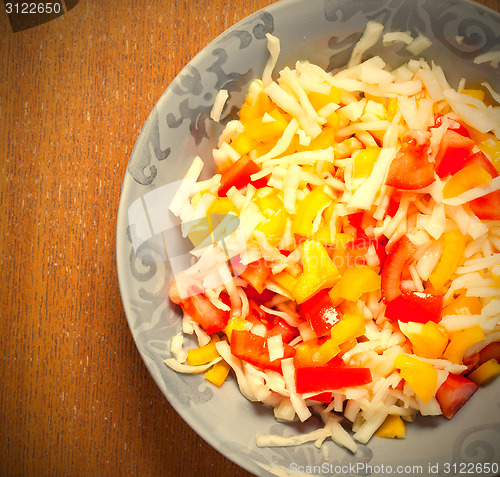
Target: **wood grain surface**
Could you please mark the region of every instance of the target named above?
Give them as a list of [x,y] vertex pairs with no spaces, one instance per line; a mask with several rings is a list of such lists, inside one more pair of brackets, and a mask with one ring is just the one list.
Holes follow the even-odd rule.
[[[0,198],[2,209],[0,224],[0,360],[0,477],[23,476],[236,476],[251,475],[212,449],[186,425],[161,394],[142,361],[132,339],[121,304],[115,264],[115,230],[120,191],[129,156],[144,122],[169,82],[200,49],[234,23],[274,1],[268,0],[196,0],[102,1],[80,0],[75,7],[53,21],[13,34],[6,13],[0,11]],[[486,5],[499,11],[500,0],[480,0]]]

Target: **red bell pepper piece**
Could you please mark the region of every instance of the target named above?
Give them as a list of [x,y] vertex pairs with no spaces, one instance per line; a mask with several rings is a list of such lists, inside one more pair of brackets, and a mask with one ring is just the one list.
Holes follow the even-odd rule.
[[331,392],[324,392],[313,396],[309,398],[309,399],[323,403],[328,404],[332,401],[333,393]]
[[388,303],[385,312],[386,317],[394,321],[401,321],[406,323],[411,322],[426,323],[430,321],[437,323],[441,320],[441,313],[443,305],[443,297],[438,295],[403,290],[401,295]]
[[323,336],[339,321],[341,316],[340,313],[333,303],[326,289],[323,289],[307,300],[299,305],[299,309],[314,330],[317,336]]
[[413,256],[416,251],[416,247],[405,235],[393,245],[386,258],[381,273],[381,286],[382,296],[385,302],[387,303],[395,299],[402,294],[400,289],[401,279],[401,275],[406,264]]
[[[243,360],[261,369],[270,369],[281,373],[281,359],[270,361],[267,343],[267,339],[245,330],[233,330],[231,336],[231,351],[234,356]],[[295,353],[294,348],[284,342],[284,358],[282,359],[293,357]]]
[[296,391],[301,394],[306,393],[321,393],[327,391],[344,388],[363,385],[372,382],[372,378],[371,369],[366,368],[321,366],[319,367],[300,367],[295,369],[296,387]]
[[457,375],[450,373],[445,381],[436,392],[436,398],[440,405],[443,414],[447,419],[451,419],[463,406],[478,389],[478,385],[461,375]]
[[241,189],[251,183],[258,189],[267,185],[267,178],[262,178],[256,181],[251,181],[251,176],[261,170],[258,165],[247,156],[242,156],[227,169],[222,172],[221,183],[218,192],[218,196],[225,196],[230,188],[234,186],[238,189]]
[[445,133],[443,137],[437,154],[435,159],[436,167],[436,173],[442,178],[454,174],[464,167],[466,161],[474,146],[474,142],[469,138],[449,129]]

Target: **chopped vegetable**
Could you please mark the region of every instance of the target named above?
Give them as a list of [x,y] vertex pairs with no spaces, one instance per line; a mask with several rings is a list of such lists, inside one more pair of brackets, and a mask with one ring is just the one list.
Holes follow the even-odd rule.
[[461,375],[455,375],[450,373],[445,381],[435,393],[443,414],[447,419],[451,419],[465,404],[478,389],[478,385]]
[[[354,452],[374,435],[387,438],[406,438],[406,424],[420,414],[453,417],[481,385],[500,373],[500,175],[500,119],[497,93],[487,84],[488,93],[461,81],[458,91],[450,87],[440,66],[413,59],[394,70],[379,56],[363,60],[364,53],[382,37],[383,25],[370,21],[346,68],[332,73],[304,60],[273,75],[279,52],[279,40],[267,33],[270,55],[260,80],[252,80],[238,118],[227,122],[213,151],[217,174],[206,180],[199,180],[204,162],[196,156],[168,209],[181,221],[182,234],[193,242],[194,263],[171,283],[168,297],[183,310],[182,332],[195,336],[200,346],[185,351],[181,333],[171,343],[172,356],[164,362],[177,372],[202,373],[216,386],[221,386],[231,369],[245,398],[272,406],[279,421],[304,421],[318,411],[325,427],[298,437],[259,436],[257,445],[294,445],[328,438]],[[414,53],[430,45],[427,38],[403,32],[386,32],[383,43],[403,42]],[[214,117],[219,117],[228,95],[221,93],[213,106]],[[340,423],[343,418],[352,423],[352,436]]]

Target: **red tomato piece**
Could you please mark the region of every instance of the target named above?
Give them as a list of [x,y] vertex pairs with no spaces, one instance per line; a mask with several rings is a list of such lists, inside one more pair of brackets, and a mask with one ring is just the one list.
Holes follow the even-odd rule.
[[400,288],[402,272],[407,262],[412,258],[416,251],[416,247],[405,235],[393,245],[386,258],[381,271],[381,286],[382,296],[385,302],[387,303],[395,299],[402,294]]
[[[281,359],[270,361],[267,343],[267,339],[244,330],[233,330],[231,336],[231,351],[234,356],[262,369],[270,369],[281,373]],[[294,356],[295,352],[294,348],[284,342],[284,359]]]
[[444,383],[440,387],[436,393],[436,397],[441,408],[443,414],[447,419],[451,419],[463,406],[478,389],[478,385],[461,375],[455,375],[450,373]]
[[479,350],[479,355],[478,366],[492,359],[496,359],[500,363],[500,342],[492,342],[480,351]]
[[270,301],[274,296],[274,292],[266,288],[261,294],[250,285],[249,284],[246,288],[245,286],[245,292],[248,297],[251,298],[260,304],[262,304]]
[[[470,135],[468,131],[465,127],[464,125],[457,121],[448,118],[449,124],[448,129],[452,130],[457,133],[461,135],[466,137],[470,137]],[[435,128],[440,127],[443,121],[443,115],[438,115],[436,118],[435,123]]]
[[435,159],[436,167],[436,172],[440,178],[455,174],[457,172],[464,167],[465,163],[471,152],[474,146],[474,142],[469,138],[462,135],[452,130],[447,130],[442,138],[438,152]]
[[434,182],[434,165],[429,159],[428,149],[430,145],[429,134],[421,131],[414,131],[407,134],[400,149],[391,164],[386,182],[387,185],[400,189],[407,190],[414,190],[423,188]]
[[309,393],[321,393],[327,391],[350,387],[364,385],[373,381],[370,368],[339,367],[323,366],[317,367],[300,367],[295,369],[296,386],[296,390],[298,394]]
[[299,309],[313,329],[317,336],[322,336],[329,332],[333,325],[340,321],[341,316],[340,313],[333,303],[326,289],[323,289],[307,300],[299,305]]
[[492,178],[499,176],[498,172],[495,167],[492,163],[482,151],[479,151],[475,153],[470,155],[465,162],[464,167],[477,163],[490,174]]
[[500,189],[493,192],[482,197],[479,197],[469,202],[470,207],[474,213],[479,219],[484,220],[500,220]]
[[406,323],[411,322],[426,323],[430,321],[437,323],[441,320],[441,313],[443,305],[443,297],[438,295],[403,290],[401,295],[388,303],[385,314],[386,317],[394,321],[401,321]]
[[214,306],[204,294],[197,295],[194,295],[186,299],[181,300],[180,304],[187,314],[204,329],[206,333],[211,334],[217,333],[226,327],[230,315],[229,311],[224,311]]
[[234,186],[238,189],[241,189],[251,183],[258,189],[267,185],[267,178],[262,178],[256,181],[251,181],[251,176],[261,170],[259,166],[247,156],[242,156],[227,169],[222,172],[221,183],[218,192],[218,196],[225,196],[230,188]]

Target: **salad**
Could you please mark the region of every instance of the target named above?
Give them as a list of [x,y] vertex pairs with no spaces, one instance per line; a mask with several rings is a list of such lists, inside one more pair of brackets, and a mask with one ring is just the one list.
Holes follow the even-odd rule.
[[[383,25],[370,21],[345,68],[333,74],[307,61],[297,61],[295,69],[283,68],[275,81],[272,75],[279,55],[279,40],[268,34],[270,56],[261,78],[252,82],[237,119],[226,123],[213,154],[217,169],[211,179],[199,180],[204,161],[196,156],[170,204],[170,211],[181,220],[182,234],[193,242],[193,265],[174,277],[168,298],[182,309],[182,331],[171,340],[171,357],[164,362],[179,373],[203,373],[212,384],[220,387],[232,371],[245,398],[272,407],[277,421],[306,420],[314,413],[320,416],[325,426],[305,435],[291,437],[256,435],[258,446],[296,445],[313,440],[319,448],[326,438],[356,453],[358,443],[367,443],[373,437],[406,438],[406,426],[418,415],[441,415],[450,420],[484,383],[500,373],[500,119],[499,94],[487,83],[469,86],[464,80],[453,90],[440,66],[417,58],[391,70],[379,55],[363,61],[364,52],[381,39],[385,43],[403,41],[416,56],[430,44],[426,37],[413,38],[407,33],[383,33]],[[228,93],[223,90],[216,98],[211,118],[219,121]],[[195,335],[199,346],[187,350],[184,346],[184,334]]]

